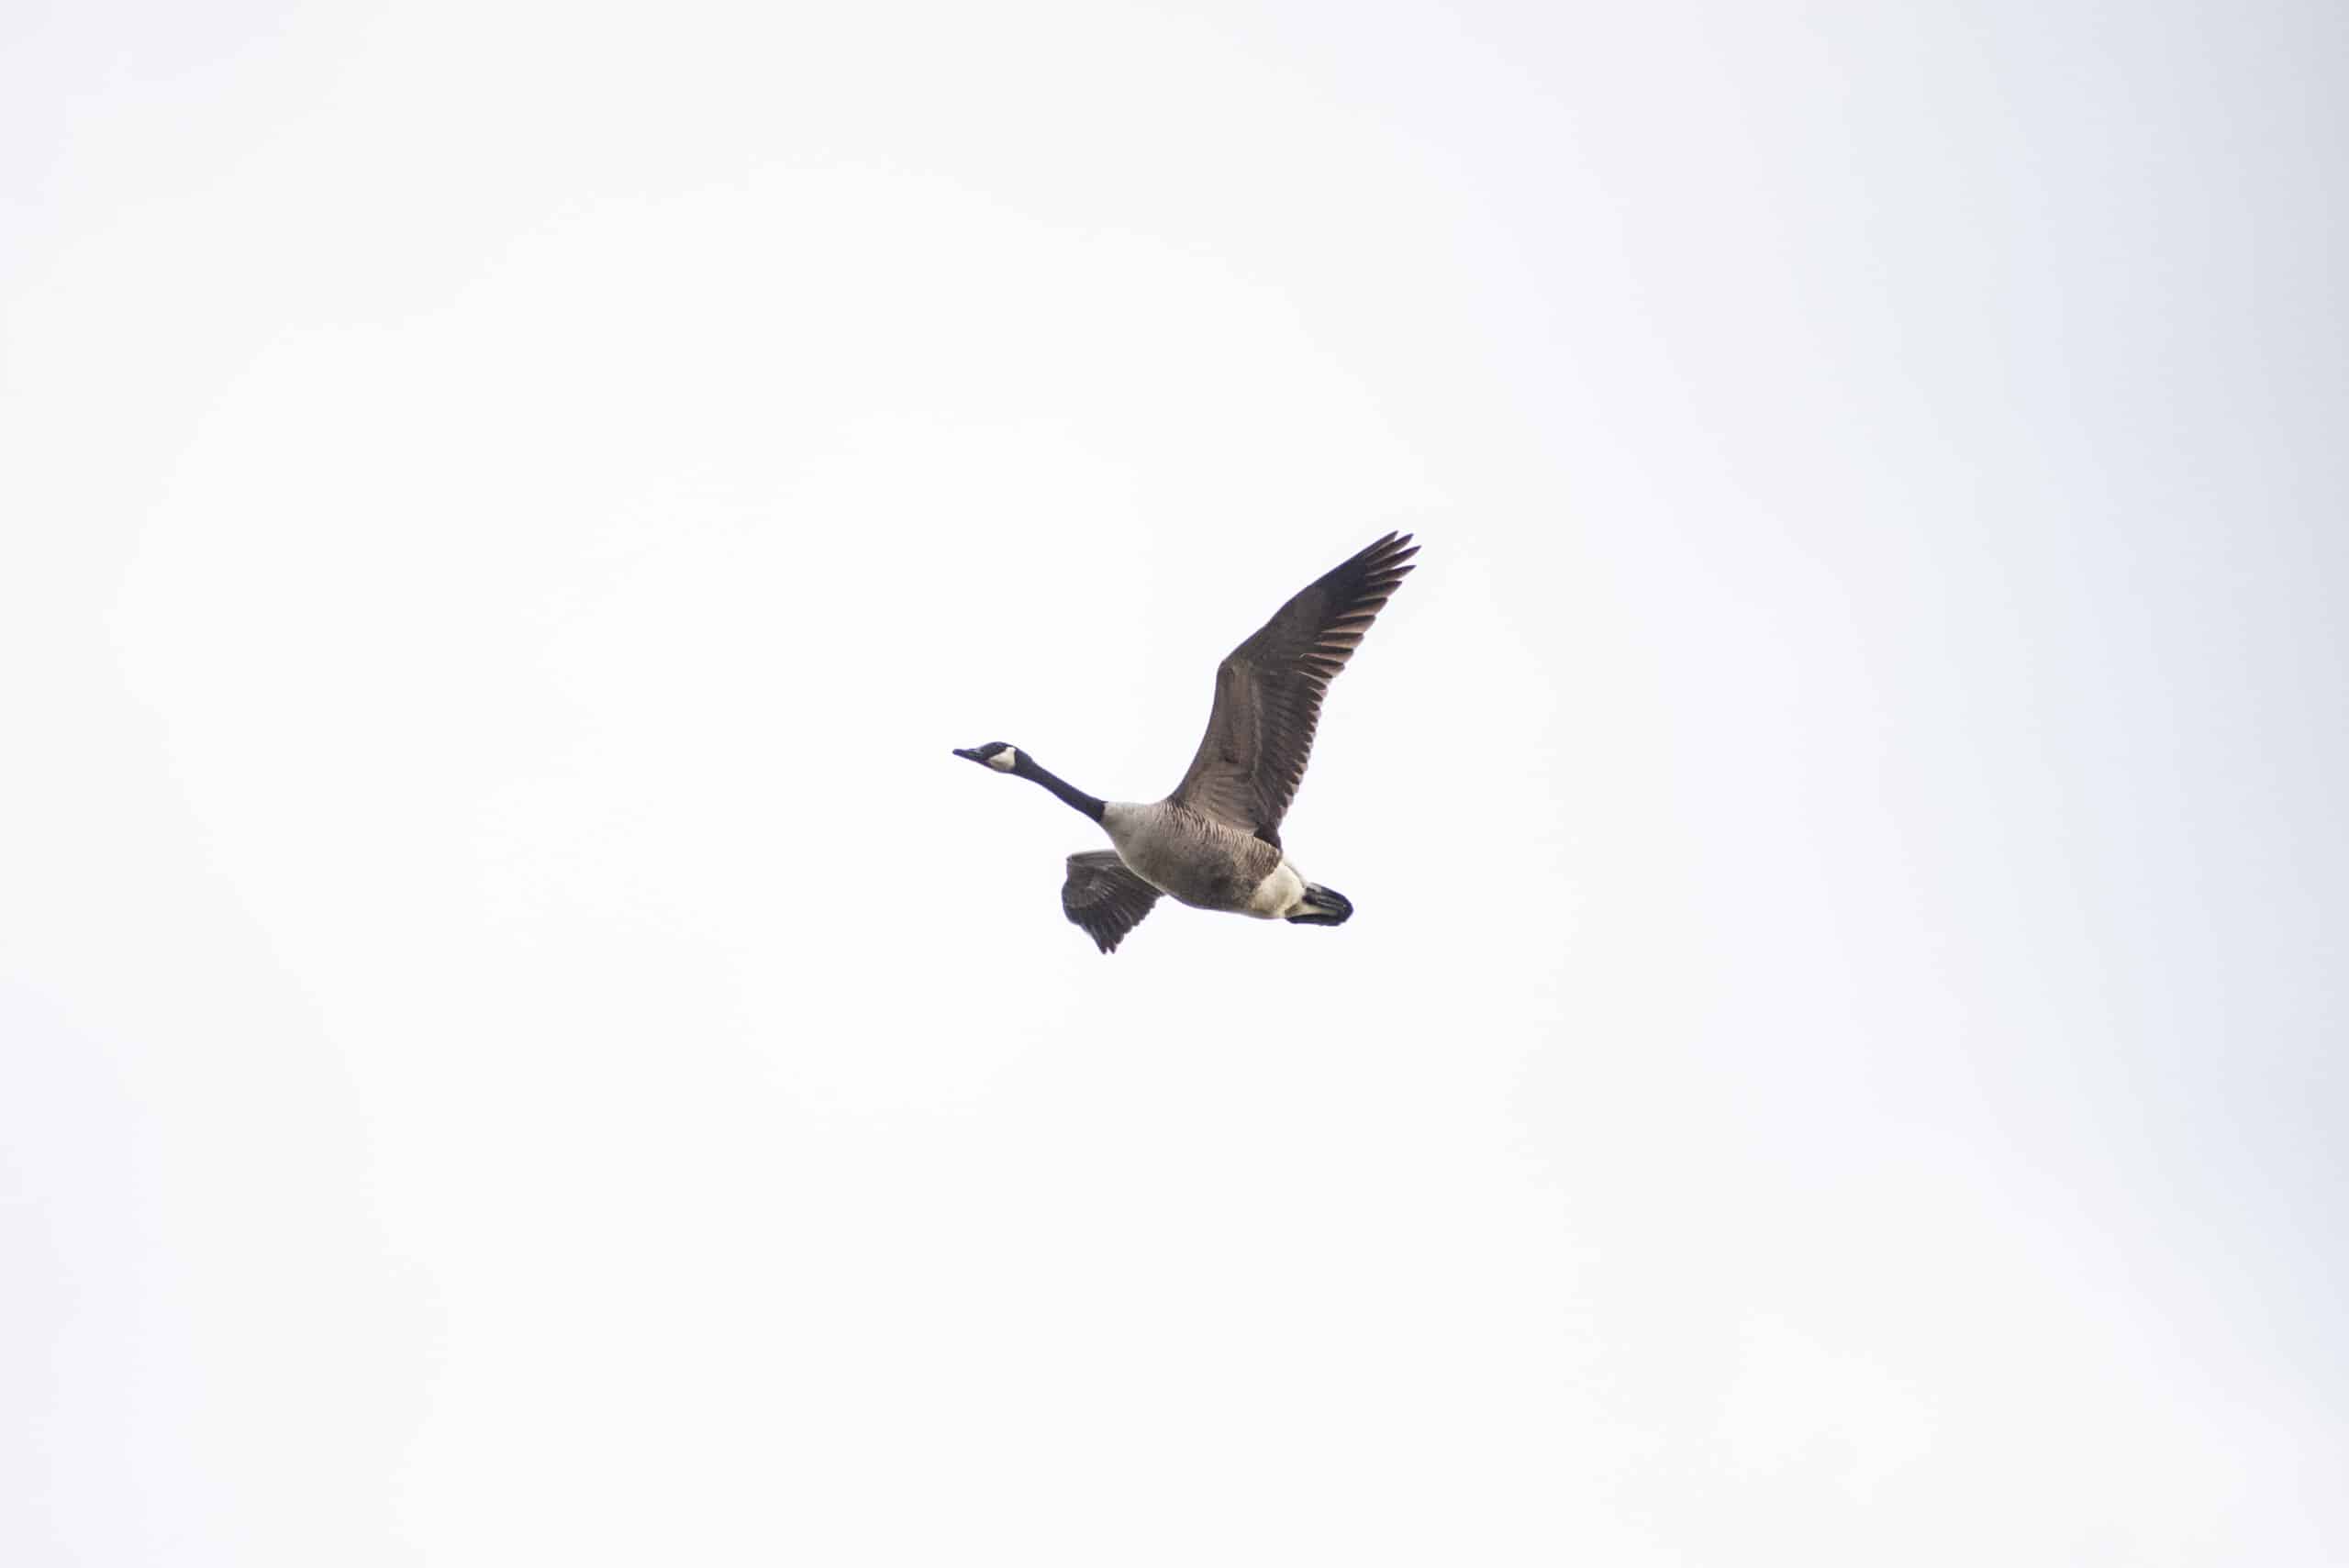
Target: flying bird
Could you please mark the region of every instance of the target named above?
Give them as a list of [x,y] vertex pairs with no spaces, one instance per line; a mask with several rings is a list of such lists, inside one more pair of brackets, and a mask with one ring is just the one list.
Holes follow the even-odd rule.
[[1071,853],[1062,895],[1063,913],[1108,954],[1148,915],[1162,894],[1194,907],[1308,925],[1341,925],[1353,911],[1344,895],[1306,879],[1283,851],[1278,829],[1304,773],[1325,692],[1412,565],[1411,535],[1389,533],[1299,592],[1220,663],[1207,731],[1182,781],[1165,799],[1147,804],[1107,801],[1086,794],[1041,767],[1028,752],[1002,741],[953,751],[954,755],[1041,785],[1103,828],[1114,848]]

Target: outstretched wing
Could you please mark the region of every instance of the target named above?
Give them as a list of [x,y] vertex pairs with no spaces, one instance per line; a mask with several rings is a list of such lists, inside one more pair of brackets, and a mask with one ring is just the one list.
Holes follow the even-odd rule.
[[1160,895],[1160,891],[1128,869],[1114,851],[1090,851],[1067,856],[1067,873],[1061,895],[1065,917],[1084,929],[1105,955],[1114,951],[1125,935],[1143,919]]
[[1411,568],[1408,562],[1417,551],[1408,534],[1389,533],[1297,595],[1219,664],[1213,709],[1200,747],[1172,798],[1278,846],[1277,829],[1305,771],[1327,685],[1347,662],[1373,619]]

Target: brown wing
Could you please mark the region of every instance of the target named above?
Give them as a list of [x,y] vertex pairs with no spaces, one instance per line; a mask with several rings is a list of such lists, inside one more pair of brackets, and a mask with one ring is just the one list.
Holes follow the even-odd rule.
[[1122,939],[1148,914],[1160,895],[1158,890],[1127,868],[1114,851],[1092,851],[1067,856],[1067,874],[1061,895],[1065,917],[1086,931],[1104,954],[1113,951]]
[[1278,845],[1277,830],[1305,771],[1328,683],[1343,668],[1369,625],[1408,573],[1416,549],[1408,534],[1390,533],[1296,595],[1263,628],[1225,658],[1218,671],[1214,706],[1202,743],[1172,798]]

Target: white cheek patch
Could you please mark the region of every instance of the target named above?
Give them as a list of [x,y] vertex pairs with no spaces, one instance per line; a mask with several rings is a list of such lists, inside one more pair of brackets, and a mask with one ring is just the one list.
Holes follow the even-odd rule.
[[1016,748],[1007,747],[987,759],[987,765],[998,771],[1011,772],[1017,765],[1019,756]]

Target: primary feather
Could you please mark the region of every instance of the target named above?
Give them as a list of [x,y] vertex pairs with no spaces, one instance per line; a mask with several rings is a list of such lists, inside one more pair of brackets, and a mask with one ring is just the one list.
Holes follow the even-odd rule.
[[1127,868],[1114,850],[1079,851],[1067,856],[1067,872],[1061,895],[1065,917],[1086,932],[1104,954],[1113,951],[1125,936],[1147,916],[1160,895],[1160,891]]
[[1328,684],[1346,664],[1367,628],[1412,566],[1410,535],[1390,533],[1294,595],[1264,626],[1231,651],[1219,667],[1215,698],[1206,733],[1172,799],[1278,845],[1277,831],[1305,772]]

